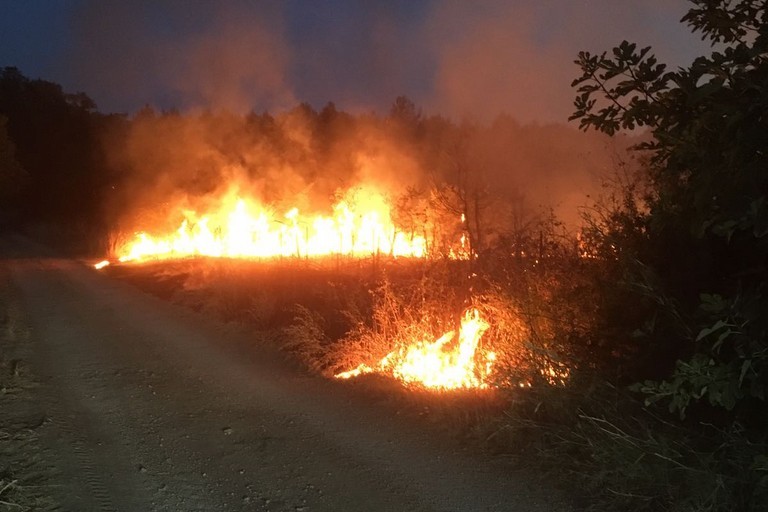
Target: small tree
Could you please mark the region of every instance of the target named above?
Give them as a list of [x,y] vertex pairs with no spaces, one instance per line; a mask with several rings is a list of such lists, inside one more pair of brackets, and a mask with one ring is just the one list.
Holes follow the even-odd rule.
[[[609,54],[580,53],[577,62],[583,74],[572,83],[578,90],[573,118],[580,121],[581,129],[596,129],[611,135],[621,130],[649,129],[653,139],[637,147],[650,154],[649,171],[651,186],[647,213],[636,228],[644,239],[636,256],[643,264],[634,266],[635,284],[657,303],[656,313],[642,325],[644,334],[659,343],[676,345],[679,359],[668,379],[643,385],[651,400],[668,399],[670,408],[683,414],[690,405],[706,403],[734,411],[738,419],[765,418],[764,395],[768,379],[768,125],[768,7],[764,0],[696,0],[682,20],[714,45],[711,55],[696,58],[690,66],[671,72],[649,50],[624,41]],[[668,322],[652,321],[664,317]]]

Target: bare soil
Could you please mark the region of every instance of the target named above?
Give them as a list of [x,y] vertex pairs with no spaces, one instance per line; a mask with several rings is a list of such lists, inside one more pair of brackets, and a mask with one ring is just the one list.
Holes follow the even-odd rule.
[[0,505],[0,510],[137,511],[556,511],[571,509],[550,486],[497,458],[468,451],[373,400],[358,388],[299,373],[256,335],[177,306],[95,271],[83,262],[50,257],[20,239],[0,239],[0,284],[5,314],[0,343],[6,382],[0,397],[0,449],[8,448],[0,462],[0,480],[15,481],[21,501]]

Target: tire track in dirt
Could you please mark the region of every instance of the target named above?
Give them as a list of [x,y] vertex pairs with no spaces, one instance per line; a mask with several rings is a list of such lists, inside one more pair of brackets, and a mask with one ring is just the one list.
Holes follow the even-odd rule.
[[29,367],[28,360],[31,353],[29,334],[16,291],[10,282],[7,269],[0,267],[0,413],[0,509],[46,511],[55,509],[58,505],[48,496],[49,482],[55,475],[53,469],[41,459],[40,431],[46,428],[49,422],[40,403],[36,399],[37,382]]
[[[507,475],[471,458],[435,450],[428,433],[409,432],[407,427],[372,407],[355,403],[340,393],[337,384],[295,375],[260,357],[257,363],[222,347],[219,342],[236,338],[234,333],[106,278],[75,263],[61,260],[17,260],[8,263],[23,294],[45,390],[52,402],[47,440],[51,457],[62,470],[61,485],[66,510],[101,510],[343,511],[530,511],[569,510],[551,499],[547,490],[529,486],[522,475]],[[86,478],[77,478],[81,468],[85,468]]]
[[[260,447],[276,460],[281,460],[274,452],[284,452],[283,447],[273,446],[274,433],[285,427],[269,425],[267,436],[252,435],[248,410],[224,422],[213,435],[231,438],[235,447],[223,451],[219,440],[195,427],[206,416],[232,416],[231,400],[196,373],[169,373],[165,367],[169,354],[158,353],[140,321],[134,322],[116,318],[113,304],[73,299],[69,272],[89,272],[71,263],[48,261],[41,265],[31,261],[15,263],[15,273],[28,297],[59,296],[65,298],[53,306],[47,302],[36,309],[46,317],[45,322],[33,326],[39,342],[45,340],[39,363],[49,376],[48,389],[56,391],[49,397],[49,414],[57,419],[52,425],[61,439],[52,434],[56,461],[65,475],[82,474],[84,478],[67,481],[64,486],[76,489],[75,496],[60,496],[66,510],[87,510],[101,504],[105,510],[282,510],[284,506],[303,506],[304,498],[295,496],[285,500],[280,491],[274,492],[259,487],[258,480],[287,481],[296,479],[294,468],[283,463],[266,471],[226,468],[231,476],[215,470],[219,459],[225,462],[234,459],[231,465],[245,466],[236,450]],[[114,497],[112,506],[99,500],[105,489]],[[105,321],[114,332],[114,339],[104,339]],[[179,427],[179,416],[188,417],[188,425]],[[265,410],[262,415],[274,422],[273,411]],[[98,319],[86,318],[93,313]],[[111,456],[102,455],[106,449]]]
[[[69,275],[60,273],[59,262],[46,262],[42,269],[46,277],[44,282],[37,282],[34,275],[41,270],[35,266],[17,269],[31,274],[17,276],[25,285],[28,296],[51,294],[67,297],[47,313],[47,321],[35,329],[40,339],[45,339],[40,365],[49,374],[49,406],[66,446],[54,439],[57,448],[51,451],[63,475],[77,475],[77,481],[64,484],[83,487],[82,492],[61,497],[66,510],[138,510],[220,510],[222,500],[212,497],[199,477],[205,473],[204,467],[188,455],[200,451],[184,446],[176,448],[158,432],[172,433],[179,425],[173,425],[172,404],[158,398],[160,360],[142,338],[147,335],[117,321],[110,307],[91,300],[72,299]],[[103,323],[107,323],[118,332],[110,333]],[[163,424],[163,417],[172,417],[168,424]]]
[[[117,478],[104,468],[118,467],[113,459],[124,459],[131,449],[103,418],[114,418],[120,413],[103,394],[108,388],[102,374],[103,362],[96,357],[97,352],[90,350],[76,338],[83,334],[83,321],[68,307],[71,297],[63,280],[46,279],[44,283],[30,277],[40,270],[40,264],[28,261],[16,265],[13,270],[16,281],[24,284],[24,296],[46,293],[61,297],[57,307],[48,310],[48,322],[40,325],[30,318],[31,342],[37,344],[36,356],[32,362],[40,373],[43,383],[38,398],[42,403],[49,420],[41,434],[48,447],[45,454],[60,473],[59,492],[57,499],[65,510],[93,510],[114,512],[125,509],[121,504],[128,504],[131,510],[149,510],[149,504],[136,501],[125,492],[132,487],[130,476],[123,474]],[[109,444],[109,453],[103,448]]]
[[92,449],[88,446],[88,438],[79,433],[79,429],[74,427],[72,423],[67,421],[59,407],[50,402],[46,405],[53,419],[52,421],[53,427],[58,429],[68,441],[70,450],[77,465],[78,470],[83,479],[83,483],[87,490],[85,494],[92,497],[94,501],[92,510],[111,512],[117,511],[112,501],[111,495],[94,460],[95,456]]

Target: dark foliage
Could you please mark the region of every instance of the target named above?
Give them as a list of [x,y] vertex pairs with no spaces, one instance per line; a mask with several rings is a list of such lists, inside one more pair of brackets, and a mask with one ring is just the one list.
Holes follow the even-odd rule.
[[648,48],[640,50],[625,41],[610,56],[581,53],[578,62],[585,74],[573,83],[579,88],[574,119],[581,119],[581,126],[613,133],[620,128],[649,127],[654,138],[638,148],[650,154],[648,212],[641,215],[624,209],[625,218],[634,217],[638,222],[613,229],[641,239],[632,257],[643,264],[631,269],[637,286],[658,303],[655,313],[666,318],[664,323],[636,325],[648,339],[683,349],[670,351],[683,356],[670,380],[654,389],[671,400],[671,407],[682,412],[693,402],[702,401],[731,410],[739,418],[754,417],[755,407],[765,410],[762,404],[768,377],[768,327],[766,285],[768,278],[768,174],[768,116],[768,13],[765,2],[697,1],[683,20],[718,47],[710,56],[697,58],[689,67],[671,73],[658,64]]
[[7,133],[15,148],[15,157],[27,177],[14,199],[12,214],[17,224],[45,223],[58,226],[88,226],[91,232],[103,227],[98,224],[101,199],[109,183],[98,141],[99,135],[111,118],[97,113],[95,103],[83,93],[68,94],[57,84],[42,80],[34,80],[24,77],[17,68],[7,67],[0,70],[0,116],[7,118]]
[[[623,130],[647,129],[653,137],[636,148],[649,161],[641,195],[625,188],[627,201],[617,203],[589,231],[595,254],[606,262],[605,271],[619,283],[621,290],[601,302],[602,329],[592,333],[618,351],[628,348],[637,354],[632,374],[640,382],[630,388],[643,393],[649,412],[662,403],[681,420],[670,431],[665,420],[644,421],[642,425],[655,425],[647,437],[656,455],[667,453],[657,443],[667,441],[680,445],[671,452],[680,454],[677,475],[695,475],[710,483],[698,490],[683,487],[663,498],[631,490],[612,500],[628,499],[638,510],[646,498],[649,509],[763,510],[768,489],[765,461],[768,371],[768,137],[768,3],[760,0],[696,0],[682,20],[712,43],[713,52],[676,71],[668,71],[650,51],[625,41],[611,51],[597,55],[581,52],[576,62],[584,73],[572,83],[578,92],[573,116],[585,130],[595,129],[611,135]],[[627,449],[643,446],[635,428],[610,434],[624,443],[626,434],[634,438]],[[639,471],[652,467],[635,463],[628,481],[642,481]],[[605,432],[605,415],[594,425]],[[603,443],[593,442],[592,447],[603,448]]]

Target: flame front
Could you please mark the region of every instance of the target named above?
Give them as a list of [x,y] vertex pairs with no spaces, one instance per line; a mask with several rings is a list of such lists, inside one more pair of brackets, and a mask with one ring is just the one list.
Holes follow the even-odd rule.
[[453,348],[448,347],[455,337],[455,331],[447,332],[434,342],[418,341],[412,344],[399,347],[385,356],[373,367],[363,364],[352,370],[335,375],[336,378],[346,379],[368,373],[380,373],[390,375],[407,384],[419,384],[428,388],[447,389],[470,388],[488,388],[487,379],[496,356],[494,352],[478,350],[481,337],[489,325],[474,308],[466,311],[462,319],[457,342]]
[[295,207],[281,215],[253,201],[234,196],[230,200],[221,200],[222,206],[216,213],[197,216],[195,212],[186,212],[183,220],[175,233],[163,236],[153,236],[143,231],[116,252],[120,262],[178,258],[193,256],[257,258],[284,257],[315,257],[333,255],[355,256],[386,255],[397,257],[425,257],[427,250],[427,240],[422,234],[404,232],[396,228],[391,218],[390,209],[383,195],[373,191],[359,191],[354,201],[346,199],[340,201],[334,206],[332,215],[305,216]]

